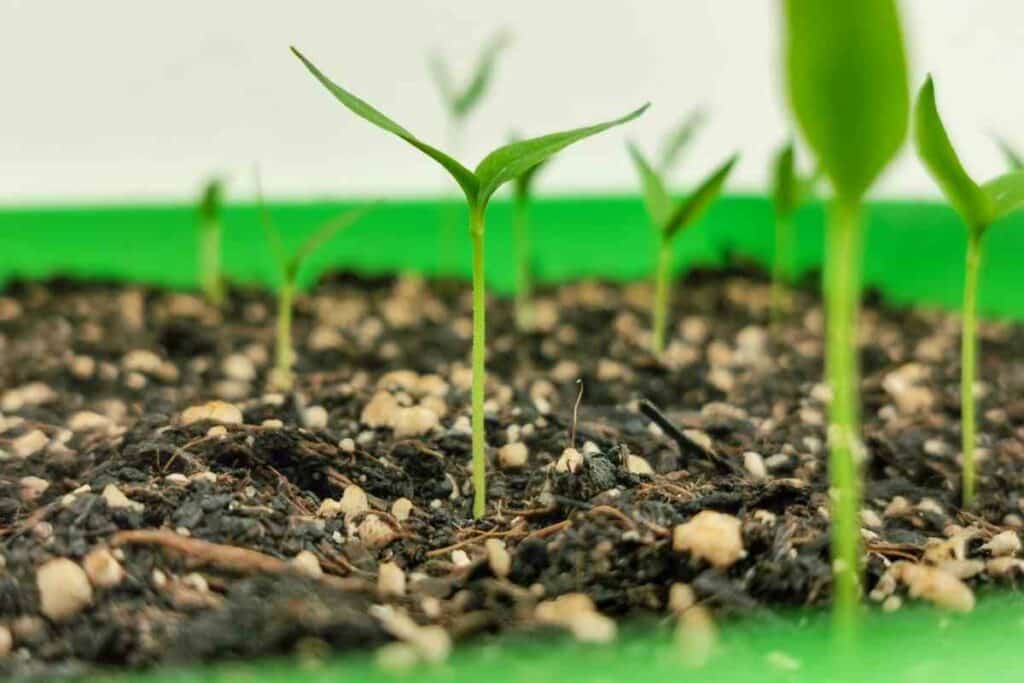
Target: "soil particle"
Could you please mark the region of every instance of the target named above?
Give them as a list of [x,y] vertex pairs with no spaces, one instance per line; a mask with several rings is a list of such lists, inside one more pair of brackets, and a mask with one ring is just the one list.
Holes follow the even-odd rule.
[[92,602],[93,594],[86,572],[75,562],[66,558],[57,558],[44,563],[36,572],[36,583],[39,594],[40,611],[43,615],[56,622],[68,621],[84,609]]

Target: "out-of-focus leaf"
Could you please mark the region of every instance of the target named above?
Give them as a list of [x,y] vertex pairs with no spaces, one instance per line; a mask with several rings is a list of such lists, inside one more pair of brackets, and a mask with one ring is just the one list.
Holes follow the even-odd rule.
[[996,142],[1005,158],[1011,171],[1024,170],[1024,157],[1005,139],[1001,137],[997,137]]
[[785,60],[790,104],[803,135],[838,195],[848,199],[859,199],[899,149],[906,134],[909,109],[907,70],[902,31],[895,0],[784,0],[786,35]]
[[795,163],[795,151],[793,142],[789,140],[779,151],[774,158],[773,169],[773,197],[775,210],[778,215],[787,216],[794,211],[799,200],[799,182],[796,176]]
[[402,139],[436,161],[448,171],[462,189],[471,205],[475,205],[478,201],[479,185],[473,172],[448,155],[420,140],[407,130],[361,99],[334,83],[296,49],[293,46],[292,51],[319,82],[345,106],[355,114],[382,129]]
[[628,142],[628,150],[642,182],[645,205],[652,222],[658,226],[663,226],[671,211],[671,198],[661,176],[650,164],[636,145]]
[[658,168],[662,173],[666,173],[676,165],[683,152],[706,121],[706,112],[701,109],[696,109],[687,116],[667,137],[658,162]]
[[914,138],[919,156],[950,202],[973,230],[982,229],[991,221],[991,203],[987,194],[966,172],[951,143],[936,106],[933,79],[929,76],[922,87],[917,98],[914,115]]
[[1024,170],[1019,170],[1002,175],[984,184],[982,188],[988,198],[991,208],[991,220],[997,220],[1020,208],[1024,207]]
[[549,158],[569,145],[630,121],[641,115],[650,106],[646,105],[620,118],[597,124],[511,143],[495,150],[486,156],[474,170],[479,184],[479,205],[483,206],[500,186]]
[[725,182],[739,158],[739,154],[735,154],[709,175],[691,195],[683,201],[667,220],[663,228],[664,239],[670,240],[681,230],[696,222],[707,209],[719,194]]
[[510,38],[506,31],[501,31],[486,44],[483,49],[473,74],[468,83],[461,93],[455,94],[449,100],[451,109],[456,116],[462,117],[467,115],[478,103],[485,93],[491,80],[498,54],[510,43]]
[[223,202],[223,182],[219,179],[211,179],[204,187],[199,205],[199,213],[206,222],[213,223],[218,220]]

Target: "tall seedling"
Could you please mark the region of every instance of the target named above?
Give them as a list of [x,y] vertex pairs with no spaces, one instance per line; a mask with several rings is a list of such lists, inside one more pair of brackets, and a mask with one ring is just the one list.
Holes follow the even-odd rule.
[[929,76],[919,92],[914,113],[914,138],[918,154],[946,197],[967,224],[967,237],[963,309],[962,315],[961,376],[962,498],[965,506],[973,501],[976,491],[975,453],[976,449],[976,409],[974,397],[977,358],[976,341],[978,276],[981,262],[982,238],[992,223],[1024,205],[1024,171],[1015,170],[979,185],[965,171],[953,147],[937,110],[933,79]]
[[864,195],[901,146],[906,135],[909,113],[907,67],[900,19],[895,0],[783,0],[786,30],[785,61],[789,101],[797,124],[835,193],[828,219],[824,286],[826,311],[826,365],[830,392],[829,469],[832,499],[832,549],[836,621],[842,632],[851,632],[856,622],[859,592],[860,528],[860,462],[864,456],[859,436],[859,407],[856,321],[860,295],[861,207]]
[[225,298],[225,289],[221,263],[221,254],[222,228],[221,215],[223,200],[223,182],[219,179],[214,179],[205,184],[198,207],[198,255],[200,287],[206,299],[212,304],[220,308]]
[[516,142],[500,147],[483,158],[473,171],[453,158],[417,138],[407,130],[362,100],[331,81],[293,47],[295,54],[318,81],[351,112],[408,143],[444,167],[463,191],[469,210],[469,227],[473,250],[472,277],[473,334],[472,353],[472,451],[474,496],[473,515],[480,518],[485,512],[486,465],[483,403],[485,380],[485,299],[484,254],[485,216],[489,200],[497,189],[574,143],[634,119],[646,111],[646,105],[621,118],[593,125]]
[[775,323],[779,322],[783,314],[789,310],[791,305],[790,296],[787,286],[793,272],[793,217],[800,204],[812,191],[817,178],[816,173],[806,177],[800,176],[796,166],[794,141],[787,141],[773,159],[772,170],[772,193],[775,218],[775,231],[773,247],[772,272],[772,316]]
[[270,247],[277,264],[281,281],[278,293],[275,350],[275,362],[272,374],[274,387],[289,391],[294,385],[293,367],[296,357],[292,337],[293,307],[299,273],[307,258],[339,232],[353,225],[369,211],[370,207],[357,208],[340,214],[328,220],[308,237],[296,250],[290,253],[286,250],[282,237],[265,204],[259,179],[257,176],[257,200],[262,224]]
[[738,155],[733,155],[709,175],[691,195],[674,207],[662,176],[647,160],[638,148],[631,144],[629,151],[642,182],[645,206],[658,235],[658,248],[653,277],[654,285],[654,296],[652,304],[652,324],[651,351],[658,356],[665,348],[670,291],[671,270],[674,240],[685,228],[696,223],[719,194],[731,171],[738,159]]
[[[447,144],[451,152],[456,155],[461,152],[468,118],[484,97],[493,78],[498,56],[510,42],[509,34],[501,30],[483,45],[471,76],[461,88],[455,82],[448,64],[439,53],[430,57],[429,68],[444,105],[448,122],[448,137]],[[442,264],[447,272],[452,269],[455,217],[449,213],[442,217]]]

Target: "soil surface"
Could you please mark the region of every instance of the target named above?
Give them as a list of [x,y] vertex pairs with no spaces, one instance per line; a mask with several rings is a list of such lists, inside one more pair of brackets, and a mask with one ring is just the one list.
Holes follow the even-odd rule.
[[[26,677],[81,673],[93,669],[383,647],[383,662],[443,659],[450,644],[482,632],[562,627],[585,641],[613,638],[616,620],[634,613],[678,615],[682,633],[722,616],[828,603],[831,595],[821,305],[814,294],[796,291],[793,312],[775,329],[769,323],[769,289],[763,277],[737,270],[726,274],[694,273],[677,287],[671,345],[661,359],[647,352],[649,287],[582,283],[547,292],[538,299],[536,332],[516,332],[510,302],[493,300],[488,311],[488,516],[471,518],[469,403],[470,296],[466,286],[416,280],[333,277],[296,302],[297,381],[292,391],[276,390],[272,376],[274,304],[267,294],[235,291],[223,312],[193,296],[144,288],[63,282],[13,285],[0,295],[0,677]],[[979,394],[979,500],[967,511],[959,505],[959,325],[954,315],[886,309],[869,300],[862,317],[865,599],[896,610],[908,596],[928,599],[950,609],[970,609],[976,588],[1018,580],[1024,455],[1024,329],[1004,323],[983,326]]]

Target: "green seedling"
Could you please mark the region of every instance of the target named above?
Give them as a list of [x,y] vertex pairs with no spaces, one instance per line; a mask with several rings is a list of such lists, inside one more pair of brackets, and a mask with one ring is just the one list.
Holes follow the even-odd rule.
[[225,289],[221,266],[221,235],[222,231],[221,214],[223,199],[223,182],[219,179],[213,179],[207,183],[203,190],[198,207],[198,254],[200,287],[207,300],[218,308],[223,305],[225,297]]
[[293,307],[299,273],[307,258],[336,235],[354,224],[364,216],[372,207],[363,207],[344,212],[328,220],[301,243],[295,251],[289,253],[264,201],[260,182],[257,176],[257,202],[264,231],[278,267],[281,283],[278,292],[275,349],[275,362],[272,375],[276,387],[285,390],[290,390],[294,384],[293,367],[296,357],[292,337]]
[[860,463],[863,457],[859,423],[859,370],[856,350],[860,284],[862,201],[867,191],[895,155],[905,139],[909,115],[909,92],[905,48],[896,0],[784,0],[786,34],[785,63],[789,103],[797,123],[818,164],[835,191],[828,218],[824,286],[826,317],[826,370],[830,389],[829,472],[831,483],[831,545],[834,579],[834,612],[839,634],[851,637],[857,622],[860,582]]
[[1004,138],[996,136],[995,140],[1003,155],[1009,168],[1014,171],[1024,170],[1024,156]]
[[962,314],[961,371],[962,491],[963,504],[968,505],[974,500],[976,492],[975,454],[976,450],[976,409],[974,396],[977,356],[976,342],[978,277],[981,260],[982,239],[992,223],[1024,205],[1024,171],[1016,170],[999,176],[983,184],[976,183],[965,170],[949,138],[936,106],[934,82],[929,75],[918,94],[914,117],[914,139],[920,157],[948,200],[966,222],[967,234],[963,308]]
[[486,474],[484,416],[483,412],[485,377],[485,287],[484,254],[485,216],[489,200],[498,189],[570,145],[584,139],[637,118],[647,109],[646,105],[620,118],[594,125],[546,135],[504,145],[485,156],[472,171],[450,156],[417,138],[410,132],[362,100],[331,81],[293,47],[295,54],[318,81],[351,112],[380,128],[400,138],[438,163],[449,173],[464,193],[469,210],[469,230],[473,246],[472,269],[472,298],[473,322],[471,363],[472,369],[472,459],[474,492],[473,515],[478,518],[484,515],[486,498]]
[[533,306],[532,239],[532,232],[530,224],[530,210],[532,187],[538,173],[546,164],[542,163],[531,168],[517,177],[513,182],[514,204],[514,214],[513,219],[516,256],[516,285],[515,314],[517,327],[522,331],[533,330],[535,322]]
[[791,300],[787,285],[793,273],[793,216],[803,200],[812,193],[818,178],[817,173],[801,178],[796,167],[794,141],[787,141],[773,159],[772,169],[773,189],[772,193],[775,218],[775,231],[772,278],[772,317],[776,325],[791,307]]
[[[443,102],[448,120],[448,147],[452,154],[458,155],[462,151],[468,117],[483,99],[492,80],[499,54],[511,43],[509,34],[505,31],[498,31],[482,48],[471,76],[461,88],[456,84],[448,64],[440,54],[432,54],[429,63],[430,72]],[[454,235],[456,216],[447,210],[442,218],[441,254],[443,270],[447,272],[454,270],[451,261],[454,256]]]
[[689,196],[674,207],[662,176],[648,161],[636,145],[630,144],[628,148],[642,182],[645,206],[658,235],[658,248],[653,278],[654,282],[654,296],[652,306],[652,324],[651,351],[659,356],[665,347],[669,303],[671,271],[674,239],[688,227],[696,223],[717,197],[738,159],[738,155],[733,155],[709,175]]

